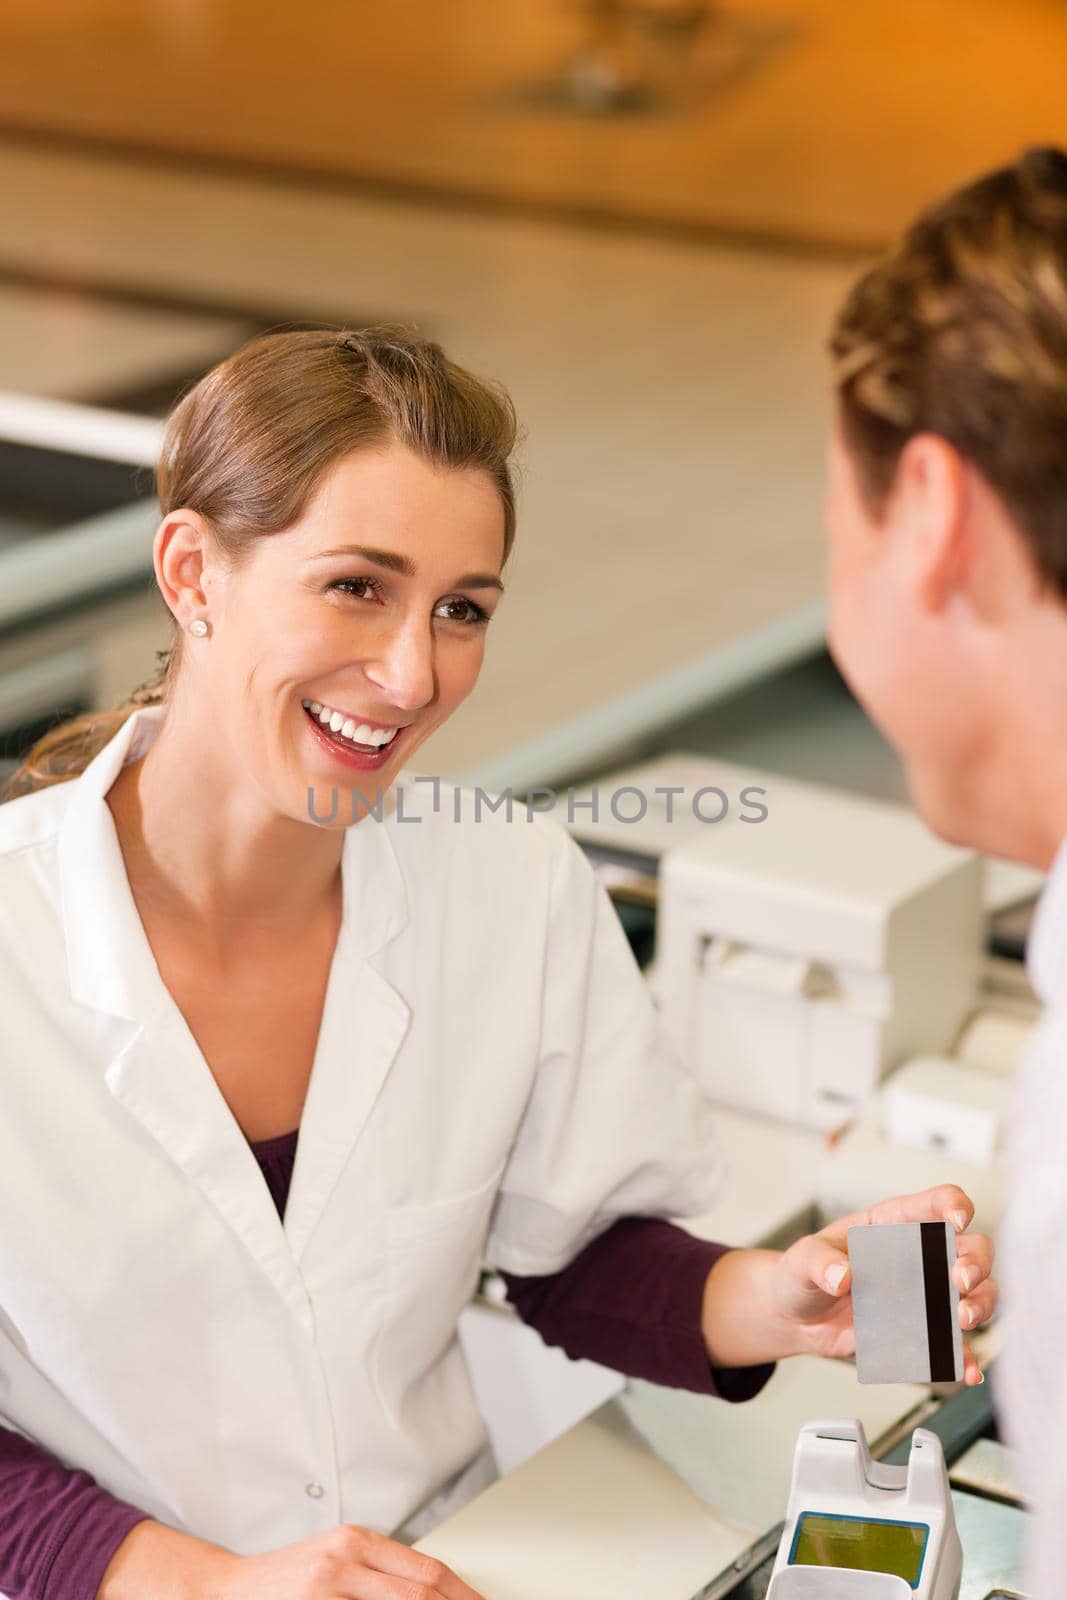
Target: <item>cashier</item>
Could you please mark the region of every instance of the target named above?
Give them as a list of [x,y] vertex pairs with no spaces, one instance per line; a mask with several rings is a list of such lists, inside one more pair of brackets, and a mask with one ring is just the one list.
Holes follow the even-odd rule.
[[[36,1600],[413,1600],[471,1600],[468,1585],[410,1543],[490,1481],[495,1468],[456,1334],[484,1260],[504,1272],[518,1311],[550,1341],[629,1373],[736,1401],[757,1392],[777,1357],[804,1351],[846,1357],[853,1347],[844,1221],[781,1252],[727,1249],[697,1240],[662,1219],[706,1210],[722,1174],[706,1103],[658,1029],[654,1008],[610,904],[577,845],[552,817],[456,807],[464,792],[420,780],[412,758],[475,687],[514,532],[512,408],[504,395],[402,332],[291,332],[255,341],[210,373],[176,407],[162,449],[153,565],[177,631],[159,675],[114,713],[66,722],[31,748],[0,811],[0,1065],[0,1590]],[[962,1324],[980,1324],[994,1308],[989,1240],[965,1233],[973,1208],[957,1188],[886,1202],[884,1220],[950,1218],[958,1230]]]
[[1020,1067],[1012,1140],[1010,1199],[1004,1226],[1005,1348],[999,1392],[1004,1430],[1017,1449],[1023,1489],[1034,1516],[1028,1523],[1025,1591],[1039,1600],[1060,1600],[1067,1570],[1067,1380],[1062,1348],[1067,1286],[1067,152],[1036,148],[939,201],[915,221],[902,240],[855,285],[837,317],[832,336],[837,410],[830,446],[826,517],[829,535],[830,641],[836,660],[867,710],[903,756],[916,806],[942,836],[1048,872],[1026,952],[1029,977],[1045,1011]]

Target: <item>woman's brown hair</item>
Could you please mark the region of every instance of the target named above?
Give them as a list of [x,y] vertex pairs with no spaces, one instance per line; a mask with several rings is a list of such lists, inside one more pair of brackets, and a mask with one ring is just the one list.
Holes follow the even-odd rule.
[[[206,374],[178,403],[169,417],[155,477],[162,516],[184,506],[199,512],[209,524],[221,550],[236,569],[251,553],[257,539],[287,528],[300,518],[323,474],[336,459],[353,450],[396,441],[437,466],[484,470],[498,491],[504,511],[504,562],[510,553],[515,534],[515,496],[510,461],[516,438],[516,419],[510,399],[500,387],[477,378],[448,359],[439,346],[396,326],[378,326],[356,332],[318,331],[282,332],[256,338]],[[4,800],[76,777],[138,706],[167,703],[180,668],[182,634],[175,623],[174,637],[155,674],[116,708],[79,715],[49,730],[33,744],[5,786]]]
[[837,317],[830,341],[843,436],[855,465],[860,492],[873,516],[882,513],[905,442],[918,432],[933,432],[951,443],[987,479],[1016,523],[1042,581],[1067,599],[1067,155],[1057,148],[1036,148],[925,210],[895,249],[857,282]]

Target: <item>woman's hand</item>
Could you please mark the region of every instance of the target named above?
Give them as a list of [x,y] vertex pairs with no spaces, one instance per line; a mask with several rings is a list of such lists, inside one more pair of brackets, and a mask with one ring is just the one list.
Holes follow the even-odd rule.
[[[957,1186],[947,1185],[917,1194],[884,1201],[867,1211],[834,1222],[816,1234],[800,1239],[784,1253],[742,1250],[724,1255],[710,1273],[705,1287],[703,1325],[710,1359],[717,1366],[751,1365],[802,1352],[838,1358],[854,1355],[855,1343],[847,1246],[847,1229],[856,1224],[949,1221],[956,1230],[957,1263],[952,1273],[960,1291],[959,1315],[962,1328],[972,1330],[988,1320],[996,1306],[999,1291],[991,1277],[993,1243],[986,1235],[964,1233],[973,1215],[973,1203]],[[973,1386],[984,1381],[976,1360],[965,1339],[964,1383]]]
[[266,1554],[241,1557],[148,1520],[135,1526],[115,1553],[95,1600],[238,1600],[484,1600],[444,1564],[380,1534],[348,1524]]
[[217,1590],[218,1600],[483,1600],[441,1562],[384,1536],[356,1526],[344,1525],[295,1545],[261,1556],[235,1558],[229,1579]]
[[[847,1250],[847,1230],[851,1225],[947,1221],[956,1231],[957,1262],[952,1273],[960,1292],[959,1317],[962,1329],[974,1329],[989,1319],[996,1306],[999,1291],[990,1276],[994,1246],[987,1235],[963,1233],[973,1217],[973,1203],[961,1189],[947,1185],[921,1193],[884,1201],[869,1210],[835,1222],[816,1234],[797,1241],[782,1257],[774,1289],[781,1316],[796,1327],[806,1350],[829,1357],[849,1357],[856,1351]],[[968,1342],[964,1340],[964,1383],[974,1386],[984,1380]]]

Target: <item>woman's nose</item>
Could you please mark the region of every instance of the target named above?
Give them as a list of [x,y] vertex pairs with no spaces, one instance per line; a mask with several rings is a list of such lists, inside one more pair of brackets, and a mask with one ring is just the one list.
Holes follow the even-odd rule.
[[433,699],[435,689],[434,639],[431,627],[413,620],[409,623],[385,632],[379,641],[375,653],[365,662],[364,671],[367,677],[376,684],[392,705],[402,710],[417,710]]

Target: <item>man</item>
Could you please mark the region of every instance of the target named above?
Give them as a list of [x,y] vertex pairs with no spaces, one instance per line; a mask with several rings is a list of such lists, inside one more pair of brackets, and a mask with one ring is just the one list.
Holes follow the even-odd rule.
[[1067,154],[1043,148],[953,194],[918,218],[898,247],[855,286],[838,316],[831,340],[837,405],[830,443],[825,517],[829,538],[830,649],[855,694],[904,759],[916,808],[945,839],[1050,870],[1026,956],[1030,976],[1045,1010],[1020,1074],[1013,1141],[1011,1197],[1000,1243],[1007,1321],[1001,1408],[1033,1513],[1028,1533],[1027,1589],[1040,1600],[1059,1600],[1067,1568],[1067,1380],[1058,1348],[1067,1307]]

